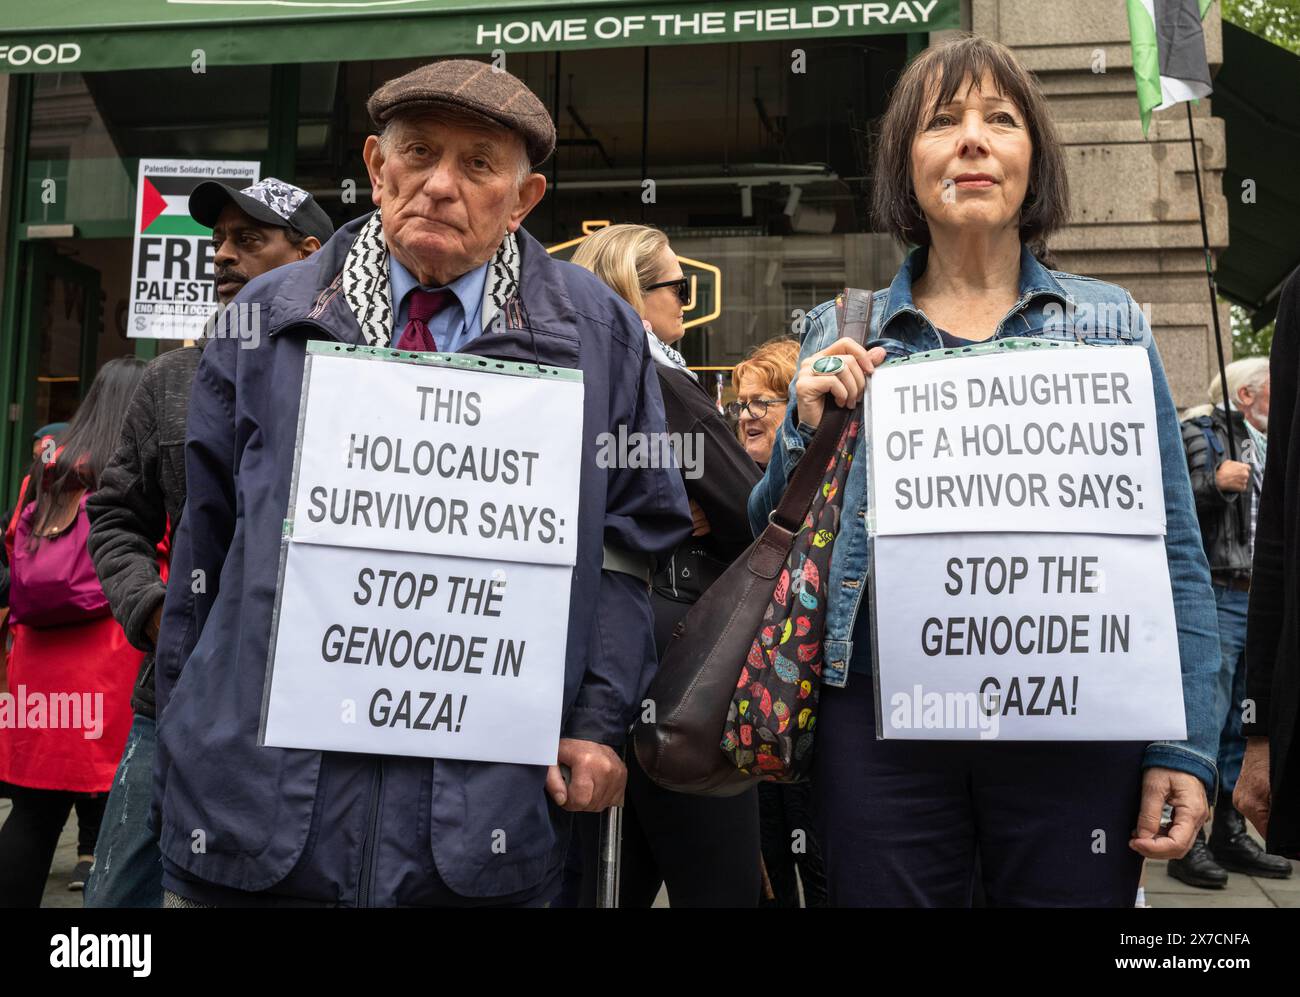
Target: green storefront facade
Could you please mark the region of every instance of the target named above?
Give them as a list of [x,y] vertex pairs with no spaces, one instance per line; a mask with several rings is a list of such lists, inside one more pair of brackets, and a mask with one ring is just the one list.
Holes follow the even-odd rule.
[[756,0],[728,3],[609,0],[376,0],[99,0],[46,0],[0,14],[0,72],[7,74],[4,178],[3,283],[0,287],[0,404],[8,417],[0,433],[0,462],[7,494],[28,462],[33,429],[71,413],[100,365],[120,354],[152,355],[175,344],[126,335],[137,165],[141,157],[259,160],[262,172],[309,188],[338,224],[370,208],[368,182],[359,154],[367,128],[364,99],[379,83],[434,57],[461,55],[495,62],[524,79],[553,109],[561,140],[545,170],[553,188],[526,224],[547,245],[569,244],[596,222],[645,221],[668,230],[678,254],[695,259],[722,284],[686,346],[693,363],[718,367],[734,362],[753,344],[789,331],[791,317],[822,298],[854,271],[892,269],[898,255],[871,232],[864,213],[873,129],[893,77],[931,32],[960,26],[961,0],[858,3]]

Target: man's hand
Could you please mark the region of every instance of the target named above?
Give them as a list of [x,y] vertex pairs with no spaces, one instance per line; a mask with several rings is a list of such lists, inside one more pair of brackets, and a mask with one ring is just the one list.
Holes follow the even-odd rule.
[[[558,752],[558,764],[549,767],[546,779],[546,790],[558,805],[569,811],[582,812],[600,812],[613,805],[621,805],[626,784],[627,771],[621,759],[610,747],[599,743],[561,737]],[[570,777],[567,787],[558,765],[567,765],[570,770]]]
[[156,646],[159,635],[163,608],[161,601],[152,616],[147,627],[146,634],[151,642]]
[[1220,491],[1240,493],[1246,491],[1251,475],[1251,467],[1245,463],[1237,461],[1225,460],[1218,467],[1215,474],[1215,481]]
[[[1129,843],[1131,848],[1149,859],[1181,859],[1189,851],[1208,815],[1208,805],[1204,786],[1200,779],[1190,774],[1165,768],[1154,767],[1145,769],[1138,821]],[[1160,825],[1163,807],[1167,803],[1173,807],[1172,823],[1163,832]]]
[[693,527],[692,536],[699,536],[706,535],[711,532],[711,527],[706,515],[703,510],[694,499],[690,499],[689,501],[693,522]]
[[1271,791],[1269,769],[1269,746],[1267,737],[1249,737],[1241,770],[1233,795],[1233,806],[1244,815],[1262,836],[1267,837],[1267,829],[1271,811]]

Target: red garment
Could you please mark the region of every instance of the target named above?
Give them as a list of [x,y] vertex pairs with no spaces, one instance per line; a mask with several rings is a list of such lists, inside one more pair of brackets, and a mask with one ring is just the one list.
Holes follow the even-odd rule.
[[[39,628],[14,623],[7,628],[14,638],[8,661],[8,690],[14,699],[0,706],[0,737],[0,781],[30,788],[83,792],[104,792],[110,789],[132,721],[131,694],[144,653],[130,646],[122,629],[112,616],[103,616],[81,624]],[[33,704],[40,704],[49,712],[59,712],[50,696],[75,693],[84,712],[77,727],[58,726],[47,721],[34,728],[26,726]],[[14,512],[5,534],[5,544],[12,564],[18,509]],[[77,719],[73,708],[63,707],[64,722]],[[24,479],[22,495],[26,494],[28,481]]]

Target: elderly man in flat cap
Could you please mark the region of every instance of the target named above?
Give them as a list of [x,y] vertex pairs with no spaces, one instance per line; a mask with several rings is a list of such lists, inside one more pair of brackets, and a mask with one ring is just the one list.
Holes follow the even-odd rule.
[[[691,520],[679,473],[669,469],[601,468],[595,458],[597,436],[610,431],[664,432],[663,410],[639,317],[587,271],[553,259],[520,225],[545,192],[545,178],[532,170],[554,151],[555,131],[545,108],[519,80],[486,64],[452,59],[427,66],[380,87],[367,106],[380,131],[363,150],[377,211],[345,225],[313,258],[251,281],[236,300],[254,307],[228,310],[233,322],[260,311],[264,332],[256,349],[241,349],[239,329],[215,338],[202,357],[193,388],[186,456],[188,497],[176,540],[157,658],[159,744],[154,805],[164,863],[165,905],[545,905],[555,893],[568,835],[569,811],[599,811],[620,799],[626,773],[617,753],[655,662],[645,571],[656,552],[669,550],[690,532]],[[571,591],[558,763],[552,767],[284,749],[257,745],[284,518],[289,501],[306,341],[321,340],[473,355],[581,369],[584,388],[577,561]]]

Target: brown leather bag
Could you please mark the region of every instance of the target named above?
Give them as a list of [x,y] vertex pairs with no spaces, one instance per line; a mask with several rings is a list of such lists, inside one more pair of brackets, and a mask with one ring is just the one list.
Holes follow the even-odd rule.
[[[761,779],[740,771],[721,748],[723,730],[739,677],[797,533],[809,510],[851,411],[828,404],[819,427],[797,466],[766,528],[749,549],[708,589],[679,622],[646,696],[654,705],[653,723],[638,719],[632,734],[637,759],[650,779],[665,789],[698,795],[736,796]],[[864,344],[870,327],[872,292],[847,287],[837,298],[836,311],[840,335]]]

